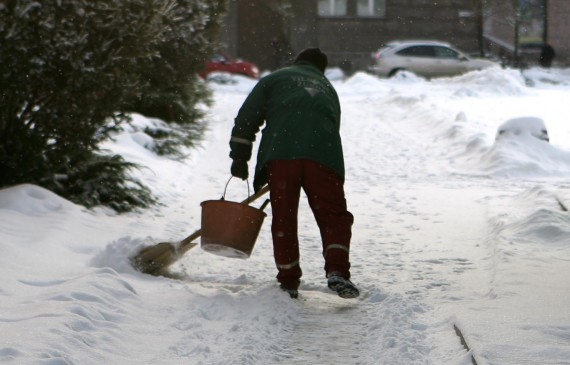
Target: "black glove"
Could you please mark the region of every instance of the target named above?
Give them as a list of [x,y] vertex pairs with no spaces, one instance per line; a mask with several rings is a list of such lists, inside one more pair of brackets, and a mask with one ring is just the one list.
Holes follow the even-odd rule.
[[248,166],[247,161],[243,160],[235,159],[237,160],[234,160],[231,166],[231,172],[232,176],[237,177],[245,181],[248,177]]

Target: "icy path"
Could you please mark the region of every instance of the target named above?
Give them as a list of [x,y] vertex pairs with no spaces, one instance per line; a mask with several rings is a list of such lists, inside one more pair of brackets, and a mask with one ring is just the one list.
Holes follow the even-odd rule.
[[[476,281],[485,275],[477,261],[488,254],[480,245],[486,233],[485,205],[481,200],[493,189],[473,190],[471,184],[460,178],[452,178],[427,152],[422,142],[400,129],[395,121],[384,120],[378,124],[366,114],[373,112],[369,100],[348,100],[344,113],[345,133],[345,140],[362,142],[345,145],[347,172],[347,192],[349,208],[356,217],[352,249],[353,279],[362,289],[362,297],[356,300],[341,300],[328,291],[322,270],[318,231],[306,202],[302,201],[300,209],[300,236],[302,251],[301,263],[304,273],[299,299],[283,319],[286,329],[269,337],[254,337],[254,341],[265,342],[263,348],[280,349],[271,357],[267,351],[259,351],[253,359],[286,364],[323,364],[338,360],[348,364],[432,364],[430,357],[447,358],[451,363],[471,360],[453,329],[454,318],[438,312],[433,304],[439,299],[460,300],[454,293],[454,286],[464,289],[463,281]],[[267,283],[275,274],[271,254],[268,221],[258,243],[255,260],[260,262],[243,264],[250,275],[252,270]],[[215,176],[224,176],[228,171],[208,171],[209,166],[216,166],[207,160],[227,154],[227,143],[223,143],[225,130],[215,130],[222,142],[209,145],[205,155],[196,168],[219,189],[222,184]],[[208,283],[216,273],[205,274],[192,263],[198,259],[192,251],[185,263],[194,282]],[[236,110],[239,105],[228,108],[228,102],[241,102],[239,97],[220,95],[224,110],[216,111],[214,115],[225,115],[223,111]],[[469,187],[469,195],[462,190]],[[361,128],[353,123],[363,123]],[[359,159],[367,159],[365,165]]]
[[299,306],[299,312],[293,320],[294,325],[283,345],[285,350],[278,363],[287,364],[325,364],[335,362],[354,364],[362,363],[363,359],[372,350],[363,346],[362,339],[366,337],[366,323],[371,311],[368,305],[360,305],[339,300],[331,300],[329,293],[324,293],[303,291]]
[[[299,364],[304,363],[325,364],[332,361],[363,365],[434,364],[472,364],[472,358],[461,343],[454,326],[461,329],[479,364],[489,358],[492,364],[497,364],[487,350],[490,326],[479,320],[476,313],[486,310],[493,295],[497,272],[496,249],[490,240],[489,211],[500,197],[529,188],[532,184],[509,182],[507,187],[493,180],[467,177],[451,174],[445,158],[449,144],[433,142],[459,131],[459,127],[453,124],[454,115],[437,116],[438,110],[422,110],[418,99],[396,95],[391,98],[343,96],[343,134],[347,172],[346,186],[349,208],[355,216],[352,251],[353,280],[362,289],[362,297],[356,300],[340,300],[326,288],[318,231],[306,202],[302,199],[300,211],[301,264],[304,272],[299,301],[282,300],[273,279],[275,272],[271,250],[270,215],[261,233],[254,255],[244,262],[222,259],[194,249],[181,263],[181,268],[188,277],[187,290],[205,295],[199,304],[193,303],[191,309],[214,306],[204,311],[211,334],[206,338],[223,342],[223,353],[210,354],[208,345],[198,345],[192,335],[192,320],[180,312],[179,321],[190,339],[181,338],[177,353],[191,355],[196,364]],[[213,199],[222,191],[229,168],[217,161],[228,153],[227,138],[234,114],[243,99],[243,94],[218,93],[208,143],[192,168],[204,194]],[[181,201],[195,203],[171,207],[176,214],[167,213],[172,231],[188,229],[199,222],[188,222],[186,217],[199,217],[199,198],[188,188]],[[235,201],[247,194],[245,188],[233,183],[230,189]],[[410,109],[423,116],[407,120]],[[237,322],[243,324],[225,330],[225,323]],[[233,308],[252,307],[247,311],[233,312]],[[225,263],[223,270],[207,263]],[[449,125],[438,122],[450,120]]]
[[[343,95],[343,135],[347,173],[346,186],[349,208],[356,217],[351,251],[353,280],[362,290],[362,296],[355,300],[341,300],[326,288],[318,230],[305,200],[301,201],[300,214],[301,263],[304,273],[299,300],[293,301],[277,289],[269,229],[271,214],[262,229],[253,257],[244,261],[218,258],[195,248],[177,266],[187,280],[169,284],[171,289],[160,289],[166,296],[176,298],[177,304],[157,303],[156,313],[168,312],[172,316],[166,325],[155,319],[156,325],[175,339],[156,355],[155,359],[191,359],[191,364],[325,364],[334,362],[358,365],[472,364],[472,354],[480,364],[516,364],[517,360],[510,362],[523,348],[511,335],[514,351],[504,355],[492,348],[493,342],[502,343],[516,327],[506,322],[501,333],[485,322],[501,316],[509,305],[495,300],[497,281],[512,280],[502,275],[509,270],[497,255],[500,249],[494,239],[492,219],[509,216],[511,212],[499,210],[496,205],[514,192],[533,188],[531,183],[510,181],[506,184],[490,179],[473,178],[452,174],[446,157],[454,146],[447,138],[461,132],[461,118],[425,103],[419,98],[375,92],[368,96]],[[199,226],[200,201],[220,196],[227,179],[230,161],[219,163],[228,153],[227,139],[234,115],[244,98],[244,93],[217,92],[206,144],[192,163],[193,181],[177,190],[178,195],[164,212],[164,233],[177,236]],[[242,182],[234,183],[229,188],[229,199],[240,200],[247,192]],[[467,353],[453,326],[461,330],[474,353]],[[200,195],[196,196],[193,186],[199,186]],[[155,296],[149,295],[143,301],[153,301]],[[184,292],[193,294],[189,302]]]

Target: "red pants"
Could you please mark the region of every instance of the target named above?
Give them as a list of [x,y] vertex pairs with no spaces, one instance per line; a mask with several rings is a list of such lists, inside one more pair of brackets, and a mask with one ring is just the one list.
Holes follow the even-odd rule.
[[299,260],[298,221],[298,211],[301,187],[304,190],[320,231],[323,247],[323,253],[326,273],[336,272],[346,278],[350,278],[349,252],[351,236],[351,228],[354,219],[352,214],[347,211],[342,178],[331,169],[311,160],[276,160],[269,163],[269,182],[272,211],[272,234],[275,260],[278,270],[277,280],[287,289],[294,289],[298,288],[302,274]]

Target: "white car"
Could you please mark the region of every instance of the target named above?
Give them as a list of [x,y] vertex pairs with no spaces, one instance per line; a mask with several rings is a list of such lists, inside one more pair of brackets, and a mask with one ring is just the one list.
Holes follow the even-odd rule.
[[396,41],[388,43],[385,47],[380,49],[372,55],[373,59],[373,64],[369,69],[370,72],[382,77],[391,77],[402,71],[408,71],[421,76],[428,78],[459,75],[474,70],[479,70],[490,67],[500,67],[499,64],[488,60],[471,58],[447,43],[436,41]]
[[549,142],[549,137],[547,129],[543,120],[537,117],[519,117],[517,118],[513,118],[508,120],[499,126],[496,135],[496,140],[499,140],[503,138],[511,138],[525,135],[534,137],[545,142]]

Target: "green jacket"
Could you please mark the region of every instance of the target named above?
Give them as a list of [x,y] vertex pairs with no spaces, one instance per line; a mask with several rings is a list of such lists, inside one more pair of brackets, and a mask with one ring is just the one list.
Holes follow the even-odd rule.
[[344,163],[340,133],[340,105],[337,93],[329,81],[318,68],[308,62],[300,62],[295,65],[278,70],[261,79],[246,99],[239,111],[232,132],[230,158],[249,161],[252,152],[253,142],[257,133],[265,122],[257,158],[253,188],[257,191],[268,182],[267,163],[273,160],[311,159],[329,167],[335,171],[344,180]]

